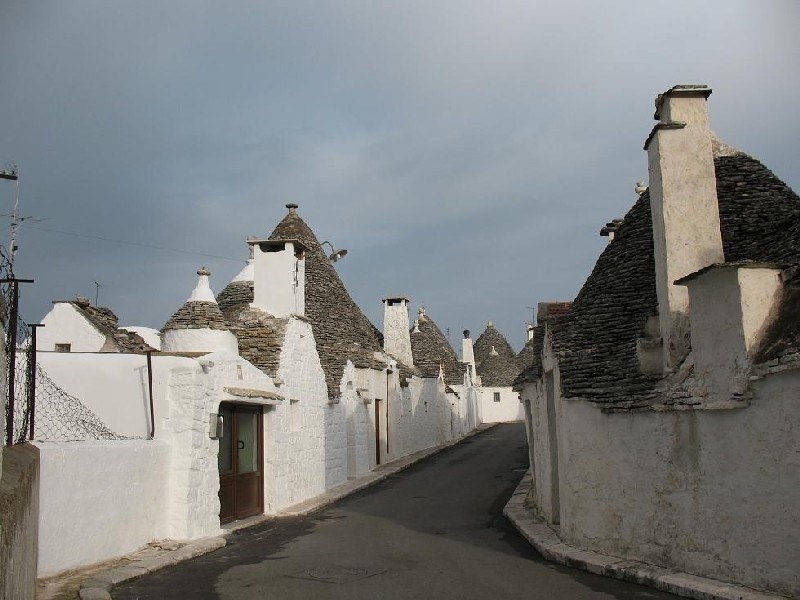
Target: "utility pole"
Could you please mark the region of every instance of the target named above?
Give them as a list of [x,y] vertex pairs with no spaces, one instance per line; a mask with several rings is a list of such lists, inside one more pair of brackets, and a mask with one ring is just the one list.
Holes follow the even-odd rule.
[[94,281],[94,283],[96,287],[96,292],[95,305],[96,307],[99,306],[98,302],[99,292],[99,288],[102,287],[101,284],[96,281]]

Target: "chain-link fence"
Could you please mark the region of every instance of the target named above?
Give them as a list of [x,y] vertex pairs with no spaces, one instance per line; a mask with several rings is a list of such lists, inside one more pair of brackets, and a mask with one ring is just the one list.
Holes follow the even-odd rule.
[[36,364],[36,395],[34,439],[44,441],[108,440],[131,439],[111,431],[94,413],[79,400],[62,389],[42,370],[41,366]]
[[14,277],[12,265],[2,247],[0,247],[0,317],[5,330],[4,349],[0,354],[5,360],[0,371],[3,414],[2,433],[2,444],[9,445],[23,442],[27,439],[62,441],[128,439],[110,430],[83,402],[61,389],[35,361],[35,326],[29,326],[18,315],[19,300],[22,290],[20,283],[27,282]]

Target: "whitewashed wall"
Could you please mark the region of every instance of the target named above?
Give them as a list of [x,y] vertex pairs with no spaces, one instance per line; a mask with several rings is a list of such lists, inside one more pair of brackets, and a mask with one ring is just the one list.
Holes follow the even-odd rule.
[[[150,414],[146,359],[145,355],[109,353],[74,353],[38,352],[37,360],[49,377],[66,392],[76,397],[95,413],[112,431],[127,436],[145,437],[149,434]],[[196,360],[189,358],[153,355],[152,359],[153,369],[153,391],[157,435],[161,428],[161,421],[168,413],[167,396],[171,370],[177,367],[198,368]]]
[[[483,387],[479,389],[481,418],[482,422],[488,423],[518,421],[524,419],[524,408],[519,398],[519,394],[508,387]],[[495,403],[494,399],[494,393],[500,393],[500,401]]]
[[41,323],[46,325],[37,332],[37,350],[54,351],[56,343],[71,343],[71,352],[99,352],[106,341],[106,336],[98,331],[73,305],[67,302],[59,302],[54,304],[52,309],[42,318]]
[[326,413],[329,409],[324,375],[317,353],[311,326],[301,319],[291,318],[288,323],[278,371],[278,375],[284,382],[279,391],[287,398],[281,406],[266,411],[265,424],[265,508],[267,512],[274,512],[319,494],[325,490],[326,474]]
[[[783,372],[754,383],[755,398],[748,409],[607,413],[581,400],[557,401],[558,421],[561,534],[568,543],[618,556],[640,560],[701,575],[794,596],[800,595],[800,538],[796,524],[800,521],[800,424],[796,400],[800,393],[800,379],[796,372]],[[537,507],[549,519],[550,466],[546,417],[539,401],[535,402],[534,423]]]
[[452,408],[450,399],[444,390],[444,384],[439,379],[424,379],[412,377],[407,387],[401,389],[403,412],[397,420],[397,446],[399,455],[405,455],[452,440],[451,421]]
[[[459,396],[447,393],[441,380],[413,378],[408,387],[400,388],[399,371],[356,369],[348,362],[342,381],[341,401],[331,404],[311,328],[304,319],[291,318],[288,323],[278,370],[281,385],[233,352],[222,350],[197,358],[153,356],[153,376],[156,440],[54,443],[43,442],[43,493],[49,501],[41,525],[44,552],[40,564],[45,575],[124,554],[156,538],[190,539],[219,534],[219,476],[217,462],[219,442],[209,437],[209,419],[223,401],[237,401],[223,390],[225,386],[268,390],[286,398],[276,406],[264,406],[264,510],[268,515],[315,496],[376,466],[375,406],[378,401],[381,463],[463,436],[478,421],[475,390],[459,387]],[[123,435],[146,437],[149,427],[146,358],[140,355],[42,352],[39,361],[56,383],[90,407],[111,429]],[[73,495],[70,485],[82,490]],[[133,481],[137,491],[129,493]]]
[[41,460],[39,546],[38,576],[45,577],[69,569],[123,555],[154,539],[168,537],[165,484],[169,474],[170,448],[156,441],[132,440],[127,441],[55,442],[38,442]]
[[[286,377],[284,387],[280,388],[262,371],[232,352],[221,350],[198,358],[192,366],[173,369],[169,387],[169,417],[164,420],[164,430],[160,437],[172,446],[172,473],[170,483],[170,530],[173,537],[192,539],[219,533],[219,478],[218,463],[219,441],[209,437],[210,414],[218,412],[222,401],[243,401],[225,392],[226,387],[239,387],[286,395],[286,400],[277,406],[264,406],[264,512],[273,512],[288,504],[318,492],[307,492],[308,481],[314,481],[313,444],[306,440],[320,439],[313,426],[322,420],[306,416],[310,404],[296,403],[293,407],[289,401],[298,390],[295,376],[303,380],[303,362],[289,352],[287,360],[293,361],[297,368],[294,374],[279,370]],[[300,323],[300,330],[305,331],[306,323],[291,320],[287,328],[287,348],[297,348],[300,336],[295,325]],[[309,474],[302,472],[297,463],[308,459]],[[294,429],[292,429],[290,410],[296,410]],[[259,399],[248,399],[246,403],[259,403]]]

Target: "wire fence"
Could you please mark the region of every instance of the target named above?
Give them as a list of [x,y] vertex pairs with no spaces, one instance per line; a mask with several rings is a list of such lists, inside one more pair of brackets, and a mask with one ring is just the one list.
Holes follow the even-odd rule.
[[116,433],[109,429],[96,414],[78,399],[62,389],[42,370],[41,365],[36,364],[36,422],[34,439],[42,441],[116,440],[132,439]]
[[13,266],[4,250],[0,246],[0,317],[6,334],[1,339],[4,345],[0,357],[4,359],[0,374],[0,391],[3,395],[2,445],[20,444],[28,439],[47,441],[109,440],[130,439],[112,431],[98,418],[96,414],[78,399],[65,391],[52,380],[35,361],[35,326],[27,325],[19,316],[20,281],[14,277]]

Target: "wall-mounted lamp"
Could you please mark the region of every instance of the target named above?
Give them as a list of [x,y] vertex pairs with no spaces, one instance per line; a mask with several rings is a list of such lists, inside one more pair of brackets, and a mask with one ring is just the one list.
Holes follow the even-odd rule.
[[329,241],[322,241],[321,246],[327,244],[331,249],[331,254],[327,256],[329,260],[334,263],[341,259],[348,253],[348,249],[341,249],[337,250]]

